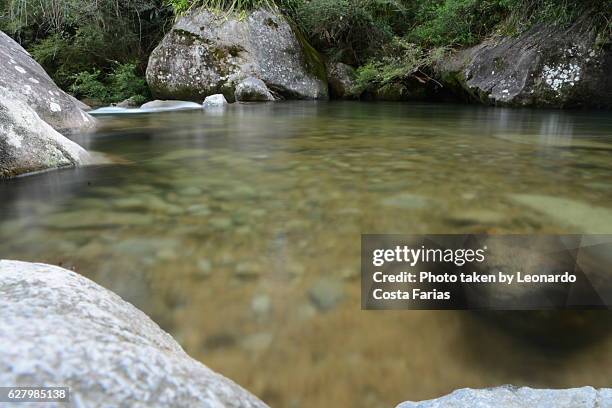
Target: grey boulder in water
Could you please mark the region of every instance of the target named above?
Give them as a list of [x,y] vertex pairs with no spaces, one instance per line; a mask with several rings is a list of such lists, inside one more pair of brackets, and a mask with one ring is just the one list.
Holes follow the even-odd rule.
[[59,133],[48,124],[42,120],[35,110],[24,101],[10,97],[10,93],[4,88],[0,86],[0,178],[6,178],[28,173],[54,168],[86,164],[91,160],[90,155],[81,147]]
[[221,94],[214,94],[216,95],[211,95],[206,97],[202,105],[204,109],[209,108],[222,108],[229,104],[228,103],[225,97]]
[[534,389],[527,387],[502,386],[488,389],[459,389],[448,395],[435,399],[417,402],[406,402],[399,404],[396,408],[472,408],[476,407],[507,408],[530,408],[537,407],[560,408],[612,408],[612,389],[608,388],[597,389],[587,386],[579,388],[563,389]]
[[158,98],[181,99],[200,101],[209,95],[221,93],[230,101],[234,101],[234,93],[237,85],[246,78],[253,76],[261,79],[269,89],[286,99],[328,99],[328,89],[324,64],[319,54],[294,30],[282,15],[261,9],[249,12],[244,16],[237,14],[215,13],[207,10],[195,8],[179,19],[150,56],[146,74],[148,84],[153,94]]
[[74,272],[48,265],[4,260],[0,262],[0,369],[0,383],[22,387],[43,385],[69,387],[71,405],[77,407],[201,407],[266,408],[265,404],[238,385],[189,357],[175,341],[143,313],[113,293]]
[[45,121],[58,131],[71,131],[94,126],[95,120],[84,111],[88,107],[58,88],[41,66],[33,59],[25,49],[3,32],[0,32],[0,79],[0,85],[3,89],[3,95],[26,102]]
[[235,100],[242,102],[258,102],[275,101],[274,97],[263,81],[257,78],[249,77],[244,80],[237,85],[235,91]]

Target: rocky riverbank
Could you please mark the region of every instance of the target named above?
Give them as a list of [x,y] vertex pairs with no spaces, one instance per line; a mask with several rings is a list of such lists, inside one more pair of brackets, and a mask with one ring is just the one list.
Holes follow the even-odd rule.
[[612,108],[612,48],[609,42],[583,18],[568,26],[541,23],[522,33],[510,35],[493,34],[476,46],[446,52],[442,57],[434,59],[410,74],[378,86],[373,85],[359,91],[356,69],[348,65],[330,60],[326,62],[280,14],[262,10],[250,11],[245,18],[232,14],[220,15],[204,9],[195,9],[180,18],[151,55],[147,71],[147,79],[154,97],[201,101],[208,95],[222,92],[229,101],[269,101],[283,99],[341,99],[347,98],[401,101],[414,100],[448,100],[499,106],[517,106],[567,108],[585,107],[594,108]]

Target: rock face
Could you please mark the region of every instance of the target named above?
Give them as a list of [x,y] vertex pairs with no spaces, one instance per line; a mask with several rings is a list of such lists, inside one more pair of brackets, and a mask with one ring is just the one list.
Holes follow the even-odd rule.
[[534,389],[527,387],[502,386],[488,389],[460,389],[440,398],[418,402],[404,402],[398,405],[397,408],[441,408],[445,407],[460,408],[486,407],[507,408],[525,408],[540,407],[563,408],[587,408],[612,407],[612,389],[608,388],[597,389],[587,386],[579,388],[563,389]]
[[202,101],[206,96],[221,93],[230,101],[234,101],[234,92],[238,83],[250,76],[261,79],[270,90],[287,99],[327,99],[328,94],[324,66],[319,55],[289,24],[282,16],[263,10],[255,10],[245,16],[220,14],[200,9],[189,12],[177,22],[150,56],[147,72],[147,81],[152,92],[157,98],[178,99]]
[[444,86],[464,95],[467,99],[493,105],[513,106],[568,107],[585,106],[603,108],[612,106],[612,44],[608,41],[602,43],[595,32],[586,28],[587,24],[581,21],[568,28],[538,26],[517,37],[495,37],[471,48],[461,51],[442,61],[436,68]]
[[87,106],[58,88],[40,65],[17,43],[4,33],[0,32],[0,78],[0,84],[6,96],[24,101],[35,110],[39,116],[57,130],[70,130],[93,126],[95,122],[84,110]]
[[10,97],[11,93],[4,88],[0,86],[0,179],[37,171],[53,168],[85,164],[90,161],[90,156],[83,148],[63,136],[42,120],[36,112],[26,102]]
[[239,386],[189,357],[175,341],[143,313],[111,292],[73,272],[47,265],[0,260],[0,383],[21,386],[65,386],[70,388],[72,406],[163,407],[177,406],[192,407],[224,407],[265,408],[265,404]]
[[236,101],[247,102],[259,102],[274,101],[275,98],[262,80],[252,77],[248,77],[237,85],[234,93]]
[[354,84],[355,70],[350,66],[340,62],[332,63],[327,64],[327,73],[329,85],[330,97],[336,99],[342,99],[350,97],[350,91]]

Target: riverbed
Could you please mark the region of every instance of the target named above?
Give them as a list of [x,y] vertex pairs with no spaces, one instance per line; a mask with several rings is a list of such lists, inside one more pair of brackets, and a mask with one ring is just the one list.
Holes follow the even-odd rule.
[[[505,315],[483,317],[460,311],[361,311],[360,306],[360,233],[432,233],[612,233],[612,115],[606,112],[558,111],[492,108],[460,105],[340,102],[287,102],[283,103],[230,105],[225,111],[188,111],[100,117],[97,131],[72,137],[86,148],[109,156],[114,164],[59,170],[0,182],[0,258],[51,263],[72,269],[109,288],[147,313],[194,357],[247,388],[273,407],[389,407],[402,400],[432,398],[460,387],[483,387],[508,383],[538,387],[610,386],[612,339],[605,330],[571,328],[546,334],[504,329]],[[548,346],[563,336],[582,338],[578,345]],[[596,322],[610,322],[612,315],[603,313]]]

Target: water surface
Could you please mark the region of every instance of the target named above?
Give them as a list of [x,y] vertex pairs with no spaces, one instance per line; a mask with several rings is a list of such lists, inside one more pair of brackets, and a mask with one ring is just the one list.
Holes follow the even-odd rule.
[[[101,117],[97,132],[76,137],[88,149],[112,155],[118,164],[49,172],[0,183],[0,258],[47,262],[72,268],[133,302],[176,338],[191,355],[238,382],[275,407],[386,407],[405,399],[431,398],[459,387],[482,387],[507,383],[545,387],[610,386],[612,341],[601,333],[577,349],[544,349],[531,340],[465,312],[399,311],[360,311],[359,256],[360,233],[612,233],[612,118],[609,113],[514,110],[452,105],[295,102],[251,105],[231,105],[224,113],[197,111]],[[581,337],[581,333],[570,329],[560,336]]]

